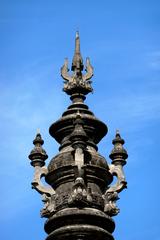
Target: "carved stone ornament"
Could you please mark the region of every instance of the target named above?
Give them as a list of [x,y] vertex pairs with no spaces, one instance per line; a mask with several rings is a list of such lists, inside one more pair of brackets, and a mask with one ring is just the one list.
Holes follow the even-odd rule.
[[41,216],[44,217],[48,217],[53,213],[55,212],[55,199],[54,199],[56,194],[55,193],[54,189],[52,187],[43,185],[41,181],[41,178],[46,176],[47,172],[48,174],[48,170],[45,166],[43,167],[36,166],[35,169],[34,176],[33,180],[31,184],[32,184],[32,188],[34,189],[42,195],[42,201],[44,202],[44,206],[42,210],[41,211]]
[[117,177],[117,183],[116,181],[115,185],[111,186],[108,188],[103,196],[105,201],[105,204],[104,211],[111,216],[117,215],[119,212],[119,210],[116,205],[116,201],[119,199],[118,194],[119,193],[125,188],[127,187],[127,182],[126,182],[122,166],[120,165],[114,166],[116,165],[111,164],[110,166],[109,164],[109,170],[112,175]]
[[85,207],[89,206],[91,201],[92,201],[92,198],[90,193],[90,189],[87,189],[84,182],[83,178],[79,177],[75,180],[74,188],[73,186],[73,191],[68,201],[69,205],[82,207],[82,206]]
[[67,72],[69,72],[68,64],[68,60],[66,57],[64,64],[61,69],[61,75],[64,80],[64,86],[63,90],[68,94],[71,95],[77,91],[82,92],[85,94],[86,94],[93,91],[90,79],[92,78],[93,74],[93,68],[90,63],[90,59],[88,57],[86,60],[86,69],[85,67],[86,74],[83,74],[82,71],[84,67],[83,62],[80,51],[80,44],[79,35],[77,31],[76,35],[75,46],[75,51],[72,63],[72,68],[73,74],[71,75]]

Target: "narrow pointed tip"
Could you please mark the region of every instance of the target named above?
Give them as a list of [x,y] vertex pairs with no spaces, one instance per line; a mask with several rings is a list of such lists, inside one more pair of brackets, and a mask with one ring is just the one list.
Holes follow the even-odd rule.
[[120,140],[120,139],[124,141],[121,137],[121,135],[119,129],[117,129],[116,132],[115,139]]
[[76,31],[76,38],[79,38],[79,31]]
[[40,134],[40,128],[37,128],[36,134]]
[[79,69],[81,70],[79,71],[83,70],[83,61],[80,51],[80,42],[79,33],[77,30],[76,34],[75,43],[75,47],[74,54],[72,62],[72,66],[71,70],[74,71],[76,68]]
[[37,129],[37,131],[35,139],[33,140],[33,144],[36,145],[38,143],[40,143],[42,146],[44,142],[40,133],[40,129]]
[[116,136],[121,134],[120,133],[120,132],[117,128],[116,132]]
[[114,138],[112,142],[114,146],[116,143],[121,143],[123,145],[125,143],[124,139],[121,138],[120,131],[118,130],[116,130],[115,140]]
[[116,131],[116,139],[118,137],[119,138],[120,137],[120,133],[118,128]]
[[76,31],[75,45],[75,54],[80,54],[80,44],[79,31]]

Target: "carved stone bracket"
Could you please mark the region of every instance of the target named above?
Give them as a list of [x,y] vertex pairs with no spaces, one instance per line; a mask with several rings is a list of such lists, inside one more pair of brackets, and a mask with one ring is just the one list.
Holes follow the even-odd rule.
[[112,175],[117,177],[117,181],[114,185],[109,187],[106,191],[104,195],[103,195],[105,202],[104,210],[108,215],[113,216],[118,214],[119,212],[119,210],[116,205],[116,201],[119,199],[118,194],[120,192],[125,188],[127,187],[127,183],[125,179],[125,175],[124,174],[122,165],[118,164],[118,165],[111,164],[110,166],[109,164],[109,170]]
[[117,182],[106,191],[109,193],[116,192],[118,193],[122,191],[123,189],[127,187],[127,183],[125,177],[122,165],[118,164],[119,165],[110,164],[109,166],[109,170],[112,175],[117,177]]
[[53,188],[52,187],[43,185],[41,181],[41,178],[45,176],[48,172],[47,168],[44,166],[45,167],[35,166],[34,170],[35,168],[34,176],[33,180],[31,184],[32,184],[32,188],[33,188],[38,192],[41,194],[45,194],[49,196],[52,196],[50,195],[55,194],[55,192]]
[[34,189],[42,195],[42,201],[44,202],[44,206],[42,210],[41,211],[41,216],[44,217],[48,217],[51,213],[55,211],[54,200],[55,196],[55,192],[53,188],[52,187],[43,185],[41,181],[41,178],[45,176],[48,172],[47,168],[45,167],[35,166],[35,169],[34,176],[33,180],[31,184],[32,184],[32,188]]

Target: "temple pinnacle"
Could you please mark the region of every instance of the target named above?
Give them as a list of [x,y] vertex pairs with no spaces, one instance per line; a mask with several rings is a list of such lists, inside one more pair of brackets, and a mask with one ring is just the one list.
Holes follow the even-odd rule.
[[[83,62],[80,50],[80,39],[77,31],[75,41],[75,48],[73,60],[70,73],[68,66],[68,61],[66,58],[61,70],[61,75],[64,80],[64,85],[63,90],[69,95],[72,102],[59,119],[52,124],[49,129],[50,135],[60,144],[58,153],[52,157],[48,165],[45,167],[45,161],[48,157],[42,146],[44,142],[39,131],[33,141],[34,147],[29,156],[31,164],[34,168],[34,174],[32,182],[32,186],[37,192],[41,194],[44,205],[41,211],[41,216],[47,218],[45,225],[45,230],[48,235],[45,240],[90,240],[94,239],[99,240],[114,240],[113,233],[115,228],[115,224],[112,218],[120,212],[115,202],[119,199],[119,194],[127,185],[123,168],[126,163],[128,155],[123,146],[125,143],[118,130],[112,142],[113,148],[110,154],[111,163],[107,163],[106,159],[99,153],[97,145],[107,133],[108,129],[105,123],[99,120],[84,102],[87,94],[92,92],[91,79],[93,75],[93,68],[88,57],[85,66],[85,71],[83,71]],[[48,186],[40,180],[43,176]]]
[[75,45],[75,49],[73,58],[72,63],[71,70],[74,72],[71,74],[69,74],[68,63],[68,59],[65,59],[64,65],[62,66],[61,71],[61,75],[64,80],[65,80],[63,89],[66,93],[70,95],[77,94],[81,94],[85,95],[93,91],[90,79],[92,78],[93,74],[93,67],[91,66],[89,58],[87,58],[86,63],[85,69],[86,73],[84,73],[82,72],[84,67],[83,62],[83,60],[80,51],[80,39],[78,31],[76,32]]

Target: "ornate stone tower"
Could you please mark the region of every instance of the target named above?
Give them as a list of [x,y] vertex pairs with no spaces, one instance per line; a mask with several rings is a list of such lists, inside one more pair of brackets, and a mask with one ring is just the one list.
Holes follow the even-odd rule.
[[[91,80],[93,74],[93,70],[88,57],[86,61],[85,74],[83,72],[84,68],[83,61],[80,51],[80,41],[78,33],[76,33],[75,46],[75,50],[71,68],[72,72],[71,76],[68,72],[68,60],[66,59],[61,71],[61,75],[64,80],[64,86],[63,90],[69,95],[72,102],[68,109],[63,113],[61,118],[50,126],[49,133],[60,145],[58,154],[52,158],[47,167],[45,167],[45,161],[48,157],[42,146],[44,142],[39,132],[33,142],[35,146],[29,156],[31,163],[35,170],[34,177],[32,183],[32,187],[42,195],[44,206],[41,212],[41,216],[47,218],[45,225],[45,230],[48,235],[46,240],[114,240],[112,234],[116,225],[111,217],[118,214],[119,210],[116,205],[118,198],[118,193],[122,191],[127,185],[123,171],[123,167],[126,163],[126,160],[128,156],[126,151],[123,147],[124,141],[117,130],[113,143],[114,147],[110,154],[111,164],[108,164],[106,160],[98,151],[97,145],[106,134],[108,130],[106,125],[98,119],[95,116],[84,102],[87,94],[92,91]],[[49,187],[42,185],[41,179],[44,176]],[[117,177],[117,183],[112,186],[113,176]]]

